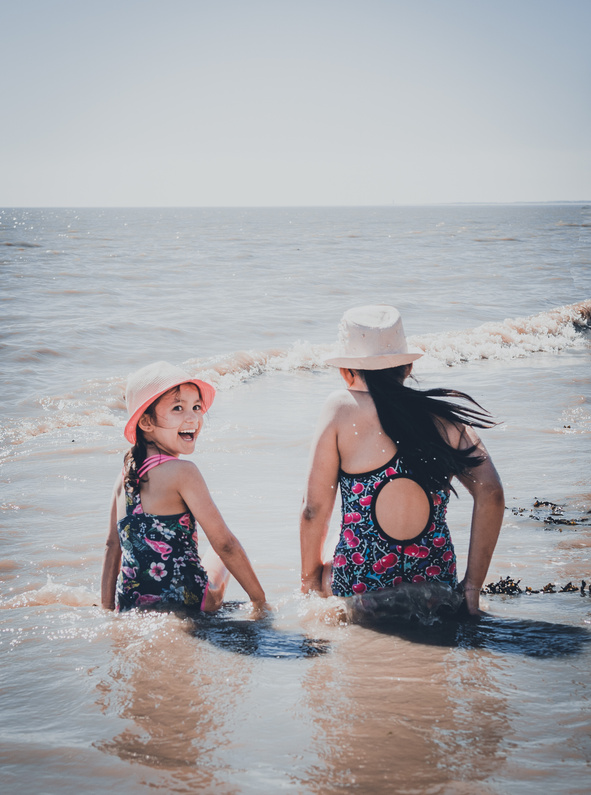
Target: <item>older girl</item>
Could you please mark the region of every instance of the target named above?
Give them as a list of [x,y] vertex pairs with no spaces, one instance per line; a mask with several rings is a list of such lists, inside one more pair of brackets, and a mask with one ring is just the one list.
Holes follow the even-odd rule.
[[[467,567],[461,586],[469,613],[479,614],[479,595],[499,534],[504,508],[502,484],[490,457],[474,428],[491,427],[490,415],[465,394],[447,389],[417,390],[404,385],[420,352],[408,350],[400,315],[394,307],[379,305],[353,308],[344,314],[340,328],[339,354],[326,362],[338,367],[347,388],[331,394],[324,407],[313,443],[310,469],[301,514],[302,591],[347,596],[390,588],[402,583],[443,582],[455,589],[458,585],[455,552],[445,518],[454,477],[467,489],[474,499]],[[325,564],[322,554],[338,486],[341,492],[342,508],[340,536],[331,560]],[[467,401],[468,405],[449,402],[449,398]]]

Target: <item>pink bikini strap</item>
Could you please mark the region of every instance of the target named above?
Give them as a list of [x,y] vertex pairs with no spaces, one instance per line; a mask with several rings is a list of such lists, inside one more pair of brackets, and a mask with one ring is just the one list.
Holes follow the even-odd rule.
[[179,460],[175,456],[171,456],[162,454],[155,454],[145,459],[143,463],[140,467],[137,474],[140,478],[149,471],[160,464],[166,461],[171,460]]

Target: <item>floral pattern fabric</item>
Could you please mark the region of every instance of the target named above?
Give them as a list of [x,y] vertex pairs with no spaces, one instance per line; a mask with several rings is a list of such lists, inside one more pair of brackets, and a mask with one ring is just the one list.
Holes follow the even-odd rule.
[[176,515],[160,516],[143,513],[139,492],[129,490],[126,494],[127,514],[117,523],[122,555],[121,566],[116,589],[116,610],[122,611],[137,607],[177,607],[182,606],[200,610],[208,585],[208,579],[198,554],[194,517],[188,512]]
[[382,468],[365,473],[353,475],[340,471],[339,478],[342,502],[342,516],[341,531],[332,562],[332,594],[345,597],[395,586],[403,582],[437,581],[449,584],[453,588],[457,587],[456,557],[446,520],[446,513],[450,490],[441,490],[434,493],[426,492],[431,508],[429,520],[424,530],[415,538],[399,541],[385,534],[378,525],[375,515],[375,502],[380,489],[387,482],[401,476],[412,479],[412,472],[405,466],[397,454],[391,461]]

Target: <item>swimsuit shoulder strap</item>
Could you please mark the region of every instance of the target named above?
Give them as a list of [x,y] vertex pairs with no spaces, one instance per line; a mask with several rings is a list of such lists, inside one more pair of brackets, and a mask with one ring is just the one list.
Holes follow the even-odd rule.
[[162,454],[156,454],[145,459],[143,463],[138,470],[138,477],[142,478],[141,477],[149,471],[164,462],[170,460],[178,460],[175,456],[171,456]]

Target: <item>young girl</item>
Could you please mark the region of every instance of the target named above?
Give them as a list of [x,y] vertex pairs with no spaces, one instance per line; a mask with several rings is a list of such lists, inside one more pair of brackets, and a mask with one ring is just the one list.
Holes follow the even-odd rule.
[[[465,486],[474,499],[467,569],[461,586],[469,613],[479,614],[479,594],[499,535],[504,509],[503,489],[495,468],[475,429],[491,427],[490,415],[464,393],[442,389],[420,391],[403,385],[421,352],[408,350],[400,315],[394,307],[382,305],[355,308],[345,313],[340,325],[340,353],[326,362],[339,368],[347,388],[328,397],[316,434],[300,524],[302,563],[302,590],[346,596],[390,588],[402,583],[437,581],[457,588],[456,559],[445,515],[454,476]],[[342,530],[331,562],[324,563],[322,553],[338,485],[342,493]],[[463,406],[440,398],[465,399],[477,407]]]
[[[216,392],[211,385],[187,375],[182,369],[162,361],[147,366],[129,376],[126,397],[129,418],[124,433],[133,448],[125,455],[123,471],[115,483],[101,582],[101,603],[104,608],[122,611],[137,607],[175,608],[182,607],[210,612],[221,606],[230,574],[240,583],[257,609],[265,606],[265,594],[240,543],[226,525],[210,494],[199,470],[192,462],[180,460],[180,456],[192,453],[203,424],[203,416],[212,403]],[[201,562],[198,552],[195,519],[199,522],[212,546]]]

